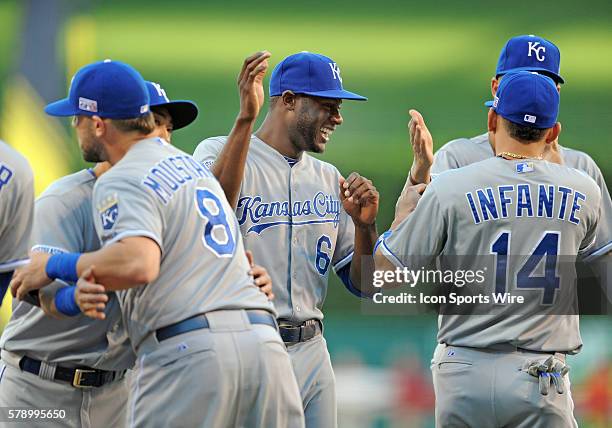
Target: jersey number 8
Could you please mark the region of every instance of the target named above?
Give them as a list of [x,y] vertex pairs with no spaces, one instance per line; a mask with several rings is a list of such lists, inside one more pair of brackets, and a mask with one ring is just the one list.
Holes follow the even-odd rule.
[[217,196],[207,188],[197,188],[195,200],[199,215],[206,220],[202,241],[204,245],[212,251],[219,257],[231,257],[234,253],[236,245],[233,235],[221,202]]

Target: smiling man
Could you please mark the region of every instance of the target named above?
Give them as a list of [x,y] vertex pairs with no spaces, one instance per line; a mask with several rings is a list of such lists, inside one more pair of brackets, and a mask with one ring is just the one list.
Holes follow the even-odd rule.
[[366,98],[343,89],[339,65],[324,55],[304,52],[288,56],[276,66],[270,79],[270,108],[261,128],[251,135],[256,118],[263,103],[263,78],[267,69],[268,52],[260,52],[243,67],[239,81],[248,75],[257,82],[258,91],[247,93],[240,84],[241,108],[233,130],[228,137],[215,137],[203,141],[195,151],[194,158],[207,164],[220,182],[229,201],[236,210],[245,245],[271,274],[282,337],[289,351],[302,397],[307,427],[333,427],[337,426],[335,382],[329,355],[322,333],[322,306],[326,295],[330,267],[334,270],[351,292],[359,296],[372,294],[371,286],[362,281],[363,260],[370,259],[377,236],[375,223],[378,207],[378,193],[370,181],[354,172],[345,180],[334,166],[310,156],[307,152],[323,153],[336,127],[343,123],[340,107],[343,99],[362,100]]

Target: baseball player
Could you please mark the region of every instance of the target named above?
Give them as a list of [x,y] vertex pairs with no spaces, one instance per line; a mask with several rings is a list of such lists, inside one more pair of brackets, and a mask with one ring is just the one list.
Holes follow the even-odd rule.
[[[108,161],[113,167],[95,182],[93,193],[94,224],[102,245],[101,250],[86,253],[32,254],[30,263],[17,273],[11,283],[12,292],[20,299],[31,290],[41,288],[55,279],[74,281],[84,274],[96,280],[108,290],[117,290],[124,321],[137,358],[129,416],[131,426],[255,426],[268,427],[303,426],[303,413],[289,359],[276,328],[274,307],[253,283],[236,220],[217,182],[209,171],[189,156],[158,138],[147,138],[154,128],[154,120],[149,111],[150,98],[144,81],[137,71],[123,63],[108,60],[83,67],[75,76],[67,98],[48,105],[45,112],[52,115],[77,117],[74,124],[83,154],[95,161]],[[77,307],[73,290],[54,299],[59,311],[72,311]]]
[[[510,38],[500,53],[495,75],[491,80],[491,92],[494,97],[503,75],[513,71],[522,70],[531,71],[546,75],[554,80],[559,91],[564,80],[560,75],[560,52],[556,45],[546,39],[532,35],[524,35]],[[432,174],[438,174],[449,169],[459,168],[495,156],[495,146],[488,133],[471,138],[461,138],[448,142],[433,155],[433,145],[422,142],[418,143],[423,149],[415,148],[415,159],[411,172],[411,183],[429,183],[430,169]],[[602,211],[595,246],[584,256],[586,260],[595,260],[612,250],[612,200],[601,171],[589,155],[581,151],[560,146],[556,140],[545,152],[546,159],[584,171],[596,181],[601,191],[602,199]],[[411,122],[413,130],[418,122],[417,117]],[[486,103],[490,108],[491,102]]]
[[26,159],[0,139],[0,306],[1,304],[15,268],[27,263],[33,215],[34,197],[34,181],[32,171]]
[[[481,307],[488,311],[483,315],[457,315],[443,310],[439,317],[438,344],[431,362],[436,396],[436,427],[576,427],[565,359],[567,354],[577,353],[582,346],[577,315],[571,315],[566,306],[575,291],[574,259],[578,253],[588,252],[594,244],[601,199],[600,190],[594,180],[579,170],[541,160],[547,145],[555,141],[560,130],[557,120],[559,95],[552,80],[542,75],[521,71],[506,75],[501,82],[488,118],[488,129],[495,143],[497,156],[459,169],[442,173],[429,184],[414,211],[405,218],[396,218],[391,230],[382,235],[376,250],[376,268],[387,270],[402,266],[417,270],[439,256],[442,269],[449,266],[467,271],[482,270],[484,258],[494,258],[492,274],[486,275],[482,287]],[[494,293],[523,295],[525,304],[491,304]],[[453,289],[459,295],[478,294],[467,286]]]
[[[54,300],[56,292],[67,285],[57,282],[39,291],[40,302],[45,312],[62,318],[53,319],[46,316],[41,309],[26,302],[18,302],[0,340],[2,350],[3,376],[0,386],[0,406],[35,408],[43,407],[69,409],[68,417],[61,420],[32,420],[32,424],[78,427],[123,426],[127,423],[127,407],[128,387],[124,373],[133,366],[135,359],[122,322],[119,304],[114,293],[108,293],[105,311],[96,314],[105,321],[97,322],[83,315],[67,317],[55,309]],[[91,211],[93,187],[97,179],[111,167],[107,162],[101,162],[91,169],[83,170],[54,182],[36,201],[32,251],[52,254],[95,251],[101,247],[94,225]],[[158,83],[146,82],[157,127],[153,134],[170,140],[172,130],[182,128],[195,120],[198,112],[196,105],[189,101],[170,101]]]
[[[288,56],[276,66],[270,80],[270,108],[261,128],[251,135],[255,120],[263,101],[263,87],[261,83],[267,67],[268,52],[260,52],[246,60],[238,79],[241,96],[241,110],[230,136],[205,139],[195,150],[194,157],[210,167],[219,180],[230,202],[235,208],[245,245],[271,274],[281,334],[289,352],[300,389],[307,427],[332,427],[337,426],[335,382],[329,355],[322,333],[322,311],[330,270],[334,270],[351,292],[359,296],[372,294],[371,284],[361,279],[369,274],[364,260],[370,260],[377,234],[375,224],[378,205],[378,193],[370,181],[354,172],[345,180],[335,167],[311,156],[307,152],[322,153],[337,126],[342,125],[340,106],[343,99],[362,100],[366,98],[343,89],[339,65],[324,55],[304,52]],[[245,82],[252,78],[258,81],[257,91],[245,91]]]

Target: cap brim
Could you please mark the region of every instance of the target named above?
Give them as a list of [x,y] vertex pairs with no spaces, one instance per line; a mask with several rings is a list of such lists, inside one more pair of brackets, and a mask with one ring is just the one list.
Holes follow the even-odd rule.
[[169,102],[151,105],[152,108],[159,107],[163,107],[167,109],[172,118],[173,126],[173,130],[177,130],[185,127],[193,122],[198,117],[198,108],[196,104],[187,100],[178,100]]
[[519,67],[510,69],[502,71],[496,74],[501,75],[507,74],[513,72],[524,71],[537,72],[547,76],[554,80],[558,83],[563,84],[565,83],[564,79],[559,75],[545,68],[533,67]]
[[68,98],[65,98],[49,104],[44,108],[45,113],[54,116],[73,116],[83,114],[83,112],[78,110],[73,107]]
[[305,92],[298,92],[306,95],[315,96],[324,98],[345,99],[352,100],[367,101],[367,98],[352,92],[344,90],[326,90],[328,91]]

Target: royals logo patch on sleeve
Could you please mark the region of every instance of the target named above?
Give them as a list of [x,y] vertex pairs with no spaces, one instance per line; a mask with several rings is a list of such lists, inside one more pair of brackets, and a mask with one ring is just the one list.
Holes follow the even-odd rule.
[[104,230],[109,230],[113,228],[117,219],[118,215],[118,198],[116,194],[108,197],[98,206],[98,210],[100,215],[101,222]]

